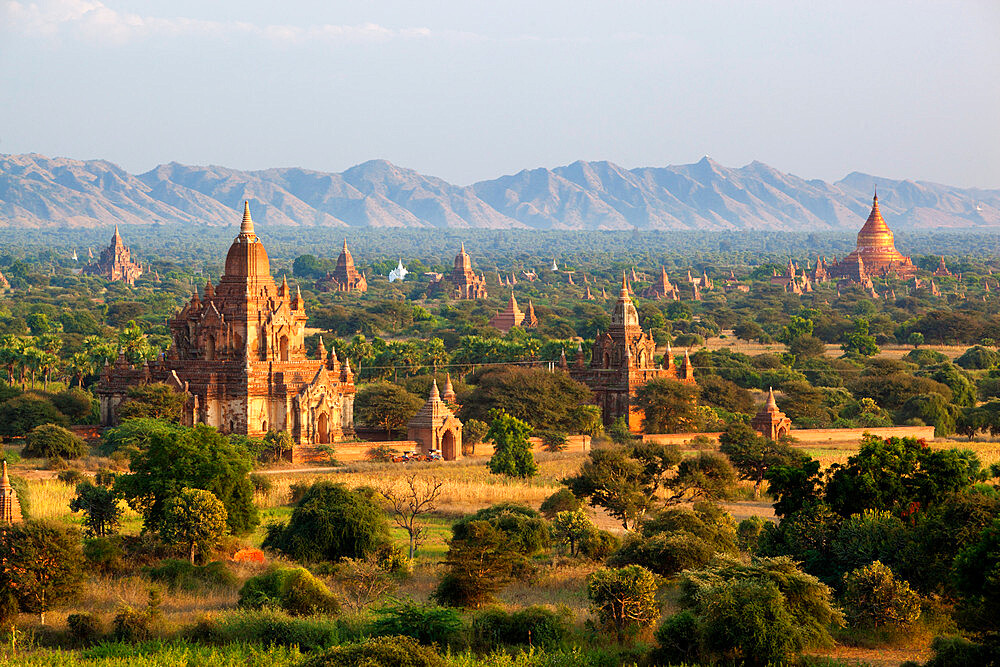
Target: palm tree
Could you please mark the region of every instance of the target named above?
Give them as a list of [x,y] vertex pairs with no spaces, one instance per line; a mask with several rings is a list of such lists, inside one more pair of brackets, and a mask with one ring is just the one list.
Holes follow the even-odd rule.
[[76,352],[71,358],[69,362],[69,369],[81,388],[83,387],[83,378],[93,373],[95,365],[93,357],[86,352]]
[[135,321],[129,321],[125,328],[119,333],[118,340],[119,348],[123,350],[129,362],[134,364],[142,361],[149,356],[151,350],[145,335]]

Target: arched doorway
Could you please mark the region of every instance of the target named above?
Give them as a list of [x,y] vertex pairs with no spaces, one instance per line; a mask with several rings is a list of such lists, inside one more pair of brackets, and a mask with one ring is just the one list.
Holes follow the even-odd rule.
[[325,412],[320,414],[317,420],[317,439],[319,444],[329,444],[330,440],[329,423],[329,417]]
[[215,337],[212,335],[208,335],[206,340],[205,353],[205,360],[210,361],[214,360],[215,354]]
[[445,460],[454,460],[457,458],[456,447],[456,441],[453,430],[448,429],[443,435],[440,442],[442,458]]
[[283,335],[279,340],[279,361],[289,361],[289,342],[288,337]]

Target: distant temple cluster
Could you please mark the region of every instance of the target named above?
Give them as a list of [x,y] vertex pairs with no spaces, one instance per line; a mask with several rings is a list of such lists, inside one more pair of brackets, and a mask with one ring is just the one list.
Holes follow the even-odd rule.
[[129,285],[134,285],[135,281],[143,274],[142,266],[131,260],[131,249],[125,245],[119,232],[118,225],[116,225],[110,246],[102,250],[97,262],[86,265],[83,269],[83,273],[101,276],[111,281],[122,281]]
[[326,292],[332,291],[343,292],[366,292],[368,287],[366,277],[356,269],[353,258],[349,250],[345,239],[333,273],[328,272],[324,277],[317,281],[316,286],[318,290]]
[[620,293],[612,314],[610,327],[607,332],[598,332],[593,345],[590,365],[586,365],[582,347],[578,347],[575,362],[570,367],[564,354],[559,365],[569,372],[572,378],[584,383],[593,391],[595,403],[601,408],[603,423],[608,425],[625,416],[632,430],[640,430],[643,414],[635,405],[635,390],[654,379],[665,378],[694,383],[694,371],[686,351],[680,368],[674,363],[669,345],[664,360],[665,365],[656,363],[654,358],[656,345],[651,335],[643,331],[639,323],[638,313],[630,296],[626,276],[623,275]]
[[[168,352],[152,363],[132,367],[121,354],[113,365],[103,368],[97,390],[102,425],[116,424],[118,407],[128,396],[128,388],[151,382],[165,382],[187,397],[182,422],[188,426],[203,422],[224,432],[260,437],[271,429],[288,432],[296,445],[321,445],[353,434],[354,377],[347,359],[341,364],[333,348],[327,356],[321,339],[317,359],[307,359],[304,343],[306,315],[301,293],[292,294],[286,280],[279,286],[271,276],[268,256],[255,231],[247,202],[240,230],[228,253],[224,273],[215,286],[207,282],[201,297],[196,292],[169,324],[173,342]],[[298,448],[293,457],[307,450]]]

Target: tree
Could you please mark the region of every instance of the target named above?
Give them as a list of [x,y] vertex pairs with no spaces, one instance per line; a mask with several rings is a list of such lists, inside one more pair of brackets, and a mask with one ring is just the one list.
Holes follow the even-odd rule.
[[120,509],[118,505],[118,500],[113,490],[102,486],[96,486],[88,481],[76,485],[76,497],[72,499],[69,506],[72,512],[84,512],[84,521],[88,534],[97,537],[104,537],[117,531],[120,524]]
[[476,445],[481,443],[489,429],[487,424],[477,419],[468,419],[463,423],[462,436],[463,455],[474,455]]
[[305,562],[338,561],[345,557],[364,558],[390,546],[389,527],[386,515],[376,502],[372,490],[351,490],[341,484],[321,480],[309,487],[292,512],[291,520],[286,525],[272,524],[262,546],[280,551],[294,559]]
[[439,584],[433,596],[441,603],[452,606],[477,607],[491,600],[496,593],[512,581],[516,569],[522,567],[524,557],[514,545],[506,534],[488,521],[476,520],[467,524],[461,537],[455,535],[449,543],[449,548],[445,561],[447,572]]
[[418,547],[422,543],[426,527],[416,522],[419,517],[436,510],[436,502],[442,491],[444,482],[435,477],[423,478],[414,473],[404,477],[405,486],[401,489],[396,486],[386,486],[379,490],[380,495],[385,499],[390,515],[397,526],[405,530],[409,538],[409,548],[408,557],[412,559],[416,555]]
[[824,342],[816,336],[810,335],[806,335],[795,338],[788,343],[788,351],[798,359],[803,360],[821,357],[825,354],[826,346]]
[[995,518],[982,532],[977,541],[961,551],[956,558],[954,564],[954,576],[957,589],[967,597],[966,605],[979,608],[980,613],[974,615],[981,630],[996,630],[1000,625],[1000,620],[996,615],[996,610],[1000,604],[1000,529],[1000,518]]
[[845,517],[871,509],[892,511],[898,515],[920,508],[926,509],[939,503],[950,494],[968,487],[983,477],[981,462],[973,452],[957,450],[932,450],[924,443],[913,438],[881,438],[867,433],[863,438],[859,452],[848,458],[847,464],[835,464],[829,469],[830,476],[826,488],[826,501],[835,512]]
[[53,404],[61,413],[65,415],[75,424],[84,424],[90,420],[94,411],[95,401],[90,393],[79,388],[70,388],[55,394],[51,399]]
[[494,443],[494,453],[487,465],[492,473],[512,477],[528,478],[537,474],[537,468],[528,439],[532,429],[530,425],[504,412],[496,412],[491,415],[492,419],[486,438]]
[[355,419],[372,427],[378,427],[390,434],[405,429],[407,424],[419,410],[424,401],[419,397],[394,384],[381,382],[362,387],[357,393],[355,401]]
[[78,536],[53,524],[36,521],[27,522],[6,526],[0,525],[0,621],[9,621],[11,614],[18,611],[38,614],[41,624],[45,623],[45,613],[52,608],[73,598],[80,590],[83,578],[81,565],[84,561]]
[[551,521],[555,518],[558,513],[565,511],[574,511],[582,508],[583,504],[568,488],[562,488],[552,494],[543,501],[539,509],[540,513],[547,519]]
[[248,454],[213,428],[200,424],[190,429],[164,428],[162,422],[151,420],[145,424],[153,427],[145,433],[145,448],[131,452],[130,473],[119,476],[115,482],[115,490],[137,511],[143,515],[144,527],[149,530],[159,530],[163,523],[167,503],[186,488],[210,491],[221,501],[226,510],[227,522],[230,531],[237,535],[249,533],[260,521],[253,499],[253,488],[249,475],[252,468]]
[[907,343],[912,346],[916,349],[923,344],[925,339],[923,334],[919,332],[911,332],[907,339]]
[[42,424],[31,430],[26,439],[26,444],[21,454],[27,457],[75,459],[85,455],[88,449],[82,439],[65,428],[52,424]]
[[461,415],[463,420],[471,418],[489,421],[493,410],[502,411],[538,429],[560,429],[569,432],[574,428],[576,419],[575,409],[580,405],[590,402],[592,394],[588,387],[572,379],[565,373],[551,373],[543,369],[518,367],[500,367],[484,371],[475,387],[462,406]]
[[151,383],[128,388],[127,397],[117,408],[118,417],[122,420],[141,418],[159,419],[174,423],[180,423],[186,401],[185,393],[175,391],[172,387],[164,383]]
[[732,412],[750,413],[756,408],[756,403],[751,393],[734,382],[715,375],[708,375],[698,379],[699,400],[702,404]]
[[636,404],[643,412],[643,430],[648,433],[661,433],[687,431],[692,430],[695,424],[697,387],[690,384],[671,379],[657,378],[636,389]]
[[796,459],[796,452],[785,442],[781,440],[775,441],[760,435],[747,424],[740,422],[733,422],[720,437],[720,452],[726,455],[739,473],[740,478],[754,483],[754,498],[760,498],[760,487],[765,480],[767,471],[776,465],[784,465]]
[[12,398],[0,404],[0,436],[13,437],[22,437],[37,426],[44,424],[54,424],[60,426],[68,425],[68,419],[56,409],[52,402],[36,394],[30,393]]
[[510,546],[526,557],[531,557],[548,548],[550,541],[550,531],[547,523],[538,512],[522,504],[505,502],[496,504],[479,510],[456,521],[452,526],[453,537],[462,541],[467,538],[468,526],[477,521],[485,521],[504,534],[509,541]]
[[876,559],[868,565],[849,572],[845,577],[843,601],[847,616],[852,625],[863,627],[908,626],[915,622],[921,613],[920,596],[910,588],[909,584],[904,580],[896,578],[891,569]]
[[954,404],[949,402],[939,394],[925,394],[910,397],[898,411],[897,416],[904,422],[917,419],[926,424],[934,426],[934,435],[940,437],[945,437],[955,432],[962,412],[961,408]]
[[651,571],[636,565],[629,565],[621,568],[601,568],[591,574],[587,580],[587,594],[601,623],[612,628],[618,641],[622,642],[631,631],[647,627],[653,623],[659,614],[659,608],[655,597],[658,586],[658,579]]
[[211,492],[199,489],[183,489],[178,495],[170,499],[165,507],[161,533],[166,541],[185,544],[188,548],[189,562],[194,566],[196,553],[210,550],[227,531],[227,514],[224,504]]
[[847,354],[854,354],[865,357],[869,357],[877,355],[880,351],[874,336],[870,335],[869,330],[869,323],[867,319],[859,318],[854,322],[854,329],[844,334],[844,341],[841,346],[843,351]]
[[553,536],[558,543],[568,544],[570,556],[575,556],[577,552],[577,545],[589,534],[596,531],[596,527],[583,511],[579,510],[562,511],[557,514],[552,525]]
[[628,535],[618,552],[611,557],[610,564],[619,566],[629,564],[640,565],[661,576],[672,576],[684,570],[705,567],[718,554],[736,555],[738,551],[736,543],[736,526],[731,515],[712,503],[695,503],[693,509],[681,508],[666,509],[644,519],[637,532]]

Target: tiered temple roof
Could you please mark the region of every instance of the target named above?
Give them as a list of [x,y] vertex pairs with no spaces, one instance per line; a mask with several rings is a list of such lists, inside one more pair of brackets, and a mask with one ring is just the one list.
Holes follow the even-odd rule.
[[353,258],[349,250],[345,239],[333,273],[329,273],[317,283],[317,288],[324,291],[353,292],[351,291],[363,292],[367,291],[367,281],[365,276],[356,270]]
[[112,281],[122,281],[130,285],[134,284],[135,280],[142,275],[144,269],[137,263],[132,261],[130,248],[124,244],[116,223],[111,243],[107,248],[102,251],[97,262],[88,265],[83,268],[84,273],[92,275],[98,275]]

